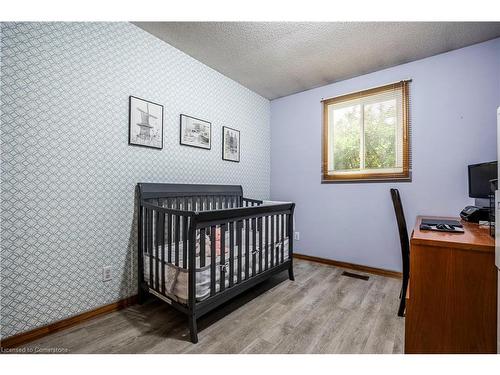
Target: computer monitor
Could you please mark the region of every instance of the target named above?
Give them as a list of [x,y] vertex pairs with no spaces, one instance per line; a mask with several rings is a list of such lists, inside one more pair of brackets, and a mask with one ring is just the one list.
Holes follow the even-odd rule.
[[497,165],[497,160],[492,162],[469,165],[468,168],[469,197],[474,198],[488,198],[490,193],[490,180],[496,179],[498,178]]

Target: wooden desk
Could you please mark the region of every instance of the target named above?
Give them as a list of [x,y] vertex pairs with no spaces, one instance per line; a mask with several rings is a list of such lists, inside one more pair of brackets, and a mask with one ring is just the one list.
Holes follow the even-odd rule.
[[463,222],[465,233],[461,234],[421,230],[419,228],[422,216],[417,218],[410,242],[410,287],[405,320],[405,353],[497,353],[497,271],[495,265],[495,240],[489,234],[488,228],[482,228],[477,224]]

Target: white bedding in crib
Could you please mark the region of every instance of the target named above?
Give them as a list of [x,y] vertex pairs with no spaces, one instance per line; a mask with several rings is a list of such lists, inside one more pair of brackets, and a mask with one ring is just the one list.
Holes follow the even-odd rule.
[[[187,303],[188,295],[188,270],[183,268],[182,243],[179,243],[179,267],[172,263],[165,261],[165,294],[177,301],[183,303]],[[208,240],[206,243],[205,266],[200,267],[199,245],[198,243],[196,262],[196,297],[198,301],[205,299],[210,295],[210,278],[211,274],[210,269],[211,260],[210,253],[210,244]],[[284,245],[284,260],[288,260],[288,237],[285,237],[283,244],[278,240],[268,244],[268,267],[271,267],[271,251],[274,250],[274,264],[276,264],[276,253],[281,254],[281,245]],[[225,286],[228,287],[229,283],[229,243],[228,236],[226,236],[225,257]],[[245,237],[243,234],[242,239],[241,264],[241,280],[245,280],[245,266],[247,260],[245,256]],[[217,254],[216,259],[215,277],[216,279],[216,291],[220,290],[221,264],[221,257]],[[149,285],[150,273],[150,261],[148,253],[144,253],[144,276]],[[234,281],[236,284],[238,268],[238,246],[234,245]],[[249,276],[252,276],[253,261],[252,248],[252,234],[250,231],[250,253],[248,258],[249,266]],[[260,273],[259,254],[260,249],[257,245],[255,254],[256,264],[256,272]],[[266,249],[262,249],[262,267],[265,271],[265,259]],[[156,270],[153,264],[153,281],[156,275]],[[256,243],[259,244],[259,235],[257,232],[256,237]],[[161,262],[159,268],[161,273]],[[166,251],[164,256],[167,258]],[[262,245],[265,246],[264,240]]]

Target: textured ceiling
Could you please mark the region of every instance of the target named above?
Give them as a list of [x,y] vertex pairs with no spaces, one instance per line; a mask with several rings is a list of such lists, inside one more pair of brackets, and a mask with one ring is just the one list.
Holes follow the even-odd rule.
[[163,40],[198,60],[265,97],[273,99],[337,81],[452,50],[500,36],[500,22],[483,23],[477,22],[331,22],[327,23],[263,22],[135,22],[134,24]]

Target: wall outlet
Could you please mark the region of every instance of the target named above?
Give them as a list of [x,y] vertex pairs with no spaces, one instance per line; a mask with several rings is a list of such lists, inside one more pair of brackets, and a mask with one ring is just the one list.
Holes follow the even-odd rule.
[[300,232],[296,231],[295,233],[294,231],[294,240],[299,241],[300,239]]
[[112,278],[112,267],[110,266],[106,266],[104,267],[103,268],[103,282],[110,281]]

